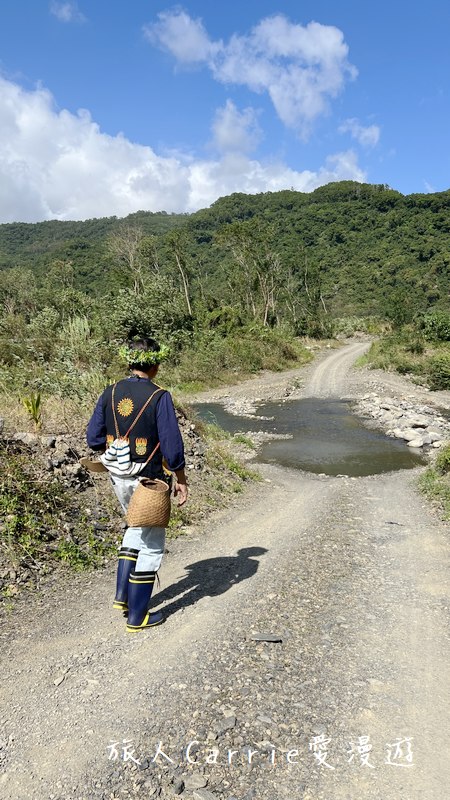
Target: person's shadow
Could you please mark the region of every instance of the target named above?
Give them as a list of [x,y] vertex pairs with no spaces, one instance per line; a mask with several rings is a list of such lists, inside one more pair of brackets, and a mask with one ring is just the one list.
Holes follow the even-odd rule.
[[194,604],[206,595],[212,597],[224,593],[232,586],[253,576],[258,568],[259,562],[253,559],[266,553],[267,549],[257,546],[240,549],[236,556],[228,556],[206,559],[186,566],[187,574],[179,581],[153,596],[152,601],[152,606],[160,604],[169,600],[173,601],[162,609],[165,617],[169,616],[184,608]]

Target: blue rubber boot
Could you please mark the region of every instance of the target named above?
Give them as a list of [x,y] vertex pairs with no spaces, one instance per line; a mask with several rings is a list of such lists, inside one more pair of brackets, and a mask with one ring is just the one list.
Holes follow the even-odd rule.
[[128,592],[128,613],[127,632],[133,633],[142,630],[161,624],[164,620],[163,614],[160,612],[151,613],[148,609],[156,577],[156,572],[132,572],[129,577]]
[[135,567],[139,551],[136,549],[122,547],[119,552],[117,572],[116,592],[115,599],[113,603],[113,608],[127,612],[128,608],[128,590],[129,576]]

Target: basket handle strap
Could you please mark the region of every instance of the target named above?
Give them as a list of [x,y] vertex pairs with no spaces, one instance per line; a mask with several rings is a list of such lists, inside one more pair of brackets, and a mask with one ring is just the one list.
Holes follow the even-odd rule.
[[145,462],[143,468],[148,464],[155,454],[160,446],[160,442],[158,442],[154,449]]
[[116,437],[116,439],[120,438],[120,433],[118,425],[118,423],[115,410],[115,391],[117,384],[114,384],[112,391],[112,409],[114,421]]
[[156,389],[147,400],[141,409],[131,425],[124,436],[121,436],[119,429],[115,408],[115,391],[117,384],[114,384],[112,392],[112,407],[115,429],[116,434],[116,438],[120,438],[127,439],[131,431],[135,426],[155,395],[159,392],[163,392],[165,390],[161,388]]

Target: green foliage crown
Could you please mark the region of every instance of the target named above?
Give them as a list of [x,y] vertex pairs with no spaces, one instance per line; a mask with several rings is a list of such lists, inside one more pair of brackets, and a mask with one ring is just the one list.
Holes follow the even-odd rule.
[[119,348],[119,356],[126,364],[138,364],[148,366],[156,365],[167,359],[170,354],[170,348],[166,345],[162,345],[158,351],[143,351],[135,349],[125,344]]

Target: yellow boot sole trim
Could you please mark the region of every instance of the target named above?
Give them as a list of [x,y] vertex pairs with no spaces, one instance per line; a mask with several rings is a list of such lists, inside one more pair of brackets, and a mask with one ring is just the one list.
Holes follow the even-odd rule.
[[164,620],[162,619],[150,624],[150,625],[146,624],[149,618],[150,614],[148,612],[143,622],[138,626],[127,625],[126,631],[130,633],[135,633],[140,630],[144,630],[161,624]]
[[127,560],[136,562],[137,561],[137,557],[123,556],[119,556],[118,559],[121,560]]
[[113,605],[113,609],[124,610],[128,610],[128,604],[123,602],[118,601],[114,601]]
[[153,584],[155,583],[154,579],[152,580],[145,581],[139,580],[135,580],[129,579],[129,583],[140,585]]

